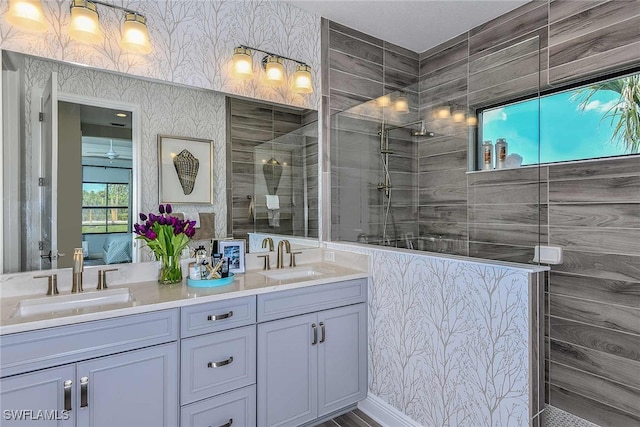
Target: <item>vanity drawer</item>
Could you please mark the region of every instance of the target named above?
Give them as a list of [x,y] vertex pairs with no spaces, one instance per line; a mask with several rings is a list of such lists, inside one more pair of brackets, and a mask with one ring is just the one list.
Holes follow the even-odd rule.
[[254,296],[244,297],[185,307],[181,308],[181,334],[182,338],[244,326],[256,323],[256,304]]
[[255,383],[256,377],[256,325],[181,340],[181,403],[185,404],[206,398]]
[[247,427],[256,426],[256,387],[254,385],[212,398],[185,406],[181,408],[181,427],[199,427],[203,426],[218,427],[226,427],[230,426]]
[[262,322],[343,306],[362,302],[366,302],[367,279],[357,279],[313,286],[291,290],[258,295],[257,306],[257,314],[258,322]]
[[0,376],[6,376],[116,353],[177,340],[179,314],[177,309],[173,309],[88,322],[2,336],[0,343]]

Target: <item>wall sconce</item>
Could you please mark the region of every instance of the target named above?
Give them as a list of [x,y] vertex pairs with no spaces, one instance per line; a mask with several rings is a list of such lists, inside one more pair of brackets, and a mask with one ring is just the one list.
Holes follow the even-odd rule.
[[241,80],[249,80],[253,78],[253,64],[251,54],[252,51],[257,51],[265,54],[262,60],[262,66],[265,71],[265,76],[264,83],[269,86],[274,87],[282,86],[286,82],[284,65],[283,61],[286,60],[294,62],[298,64],[293,77],[293,91],[297,93],[305,94],[313,92],[311,69],[306,63],[290,58],[252,47],[242,45],[235,48],[232,61],[231,74],[234,78]]
[[388,95],[384,95],[376,99],[376,104],[377,102],[378,107],[383,108],[389,107],[391,104],[391,96],[387,94]]
[[8,22],[12,25],[24,30],[42,32],[46,31],[48,26],[44,16],[41,0],[9,0],[9,9],[6,17]]
[[455,123],[461,123],[465,122],[466,114],[463,108],[459,106],[453,106],[452,118]]
[[451,118],[451,107],[448,105],[444,106],[442,106],[437,109],[435,113],[436,118],[441,119],[446,119]]
[[469,116],[466,121],[467,125],[470,126],[475,126],[478,124],[478,120],[476,116]]
[[394,103],[394,109],[396,112],[405,113],[409,111],[409,105],[407,97],[405,95],[401,95],[397,97]]
[[[105,39],[100,26],[97,5],[118,9],[125,12],[121,43],[123,49],[131,52],[145,54],[149,53],[152,49],[149,39],[146,18],[138,12],[118,6],[97,1],[83,0],[71,0],[70,11],[70,21],[68,32],[70,38],[80,42],[93,44],[101,42]],[[10,24],[22,29],[32,31],[46,31],[47,25],[43,12],[41,0],[10,0],[10,7],[6,17]]]

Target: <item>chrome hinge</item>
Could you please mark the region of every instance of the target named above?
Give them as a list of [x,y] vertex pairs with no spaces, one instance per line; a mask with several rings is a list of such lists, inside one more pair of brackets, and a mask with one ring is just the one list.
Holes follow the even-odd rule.
[[38,244],[38,248],[40,251],[44,250],[44,243],[43,241],[39,241]]
[[44,121],[44,114],[43,112],[39,112],[39,120],[40,122]]
[[46,184],[46,178],[42,177],[38,178],[38,186],[41,187],[45,186]]

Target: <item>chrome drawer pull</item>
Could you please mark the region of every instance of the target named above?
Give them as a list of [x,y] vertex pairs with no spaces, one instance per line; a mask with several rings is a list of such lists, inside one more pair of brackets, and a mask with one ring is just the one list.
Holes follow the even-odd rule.
[[320,322],[319,324],[321,328],[321,338],[319,342],[322,343],[324,343],[326,338],[325,325],[323,322]]
[[69,411],[73,410],[72,409],[71,395],[72,385],[73,382],[70,380],[68,380],[64,382],[64,410]]
[[229,357],[228,359],[220,362],[209,362],[207,366],[209,367],[207,368],[216,368],[224,366],[232,363],[233,361],[233,357]]
[[[234,419],[230,418],[228,423],[225,424],[219,427],[231,427],[232,423],[233,425],[233,420]],[[210,425],[209,427],[211,427]]]
[[207,320],[212,321],[220,320],[229,318],[233,316],[233,311],[229,311],[228,313],[219,315],[208,315]]
[[81,393],[81,408],[84,408],[88,406],[88,381],[89,381],[88,377],[83,377],[80,379]]
[[312,345],[316,345],[318,342],[318,334],[317,327],[315,323],[314,322],[311,326],[313,330],[313,340]]

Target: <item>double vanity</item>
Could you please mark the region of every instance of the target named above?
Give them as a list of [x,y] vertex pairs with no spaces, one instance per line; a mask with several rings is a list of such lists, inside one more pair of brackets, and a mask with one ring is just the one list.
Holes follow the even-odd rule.
[[215,288],[189,288],[185,284],[159,285],[152,281],[112,285],[106,290],[51,297],[14,296],[1,298],[0,349],[2,425],[32,425],[38,416],[38,425],[75,426],[291,426],[310,425],[352,406],[367,395],[367,330],[366,326],[367,272],[331,263],[317,261],[294,268],[249,272],[237,276],[233,284]]

